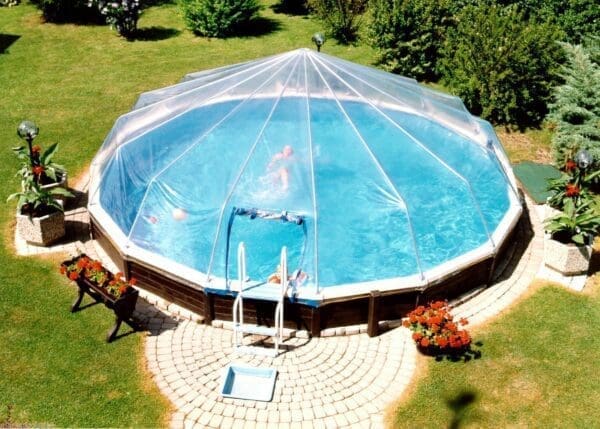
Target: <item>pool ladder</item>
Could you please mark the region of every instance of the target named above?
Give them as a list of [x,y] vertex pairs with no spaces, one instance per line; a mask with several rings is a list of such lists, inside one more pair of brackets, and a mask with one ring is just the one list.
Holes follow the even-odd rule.
[[[279,348],[283,338],[284,304],[285,297],[289,283],[287,272],[287,247],[282,247],[280,259],[280,281],[279,283],[280,293],[272,296],[264,296],[260,298],[252,297],[254,299],[262,299],[277,302],[275,310],[273,327],[259,325],[245,324],[243,305],[245,287],[247,283],[245,247],[244,243],[240,242],[238,246],[237,258],[238,262],[238,281],[239,289],[233,305],[233,329],[234,349],[240,353],[276,357],[279,353]],[[245,346],[243,343],[244,334],[262,335],[273,338],[274,348],[270,348],[253,346]]]

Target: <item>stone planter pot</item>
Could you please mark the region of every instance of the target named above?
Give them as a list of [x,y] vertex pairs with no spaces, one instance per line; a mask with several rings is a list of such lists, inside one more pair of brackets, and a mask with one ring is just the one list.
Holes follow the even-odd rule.
[[16,217],[17,219],[17,230],[19,235],[28,242],[33,244],[46,246],[55,241],[61,238],[65,235],[65,219],[63,211],[57,211],[41,217],[36,217],[24,215],[17,211]]
[[587,245],[579,246],[572,243],[568,244],[564,244],[551,238],[549,234],[545,234],[544,257],[545,265],[565,275],[575,275],[587,273],[592,253],[592,245]]

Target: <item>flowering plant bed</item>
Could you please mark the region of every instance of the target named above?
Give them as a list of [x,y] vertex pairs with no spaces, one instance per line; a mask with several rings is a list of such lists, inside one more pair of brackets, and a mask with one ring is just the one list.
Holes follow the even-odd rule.
[[463,326],[469,323],[465,318],[461,318],[457,323],[453,321],[453,317],[450,313],[448,304],[443,301],[436,301],[427,306],[418,306],[416,309],[409,313],[407,318],[403,320],[403,326],[408,328],[413,331],[412,337],[421,352],[428,355],[453,354],[462,354],[470,349],[471,339],[470,335],[465,329],[459,329],[459,325]]
[[101,302],[115,313],[116,319],[115,324],[106,337],[108,343],[114,340],[123,321],[135,330],[139,329],[131,318],[136,305],[139,292],[131,286],[136,284],[136,279],[132,277],[129,281],[125,280],[122,273],[113,274],[109,270],[105,269],[99,261],[93,260],[83,254],[61,264],[60,272],[78,285],[78,295],[71,307],[71,312],[78,311],[84,295],[87,294],[97,302]]

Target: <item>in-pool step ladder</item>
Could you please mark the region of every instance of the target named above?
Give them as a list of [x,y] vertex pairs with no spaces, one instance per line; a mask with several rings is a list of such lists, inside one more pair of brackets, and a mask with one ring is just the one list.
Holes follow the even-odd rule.
[[[252,293],[252,287],[247,287],[245,247],[242,241],[238,246],[238,251],[237,255],[238,263],[238,283],[239,289],[233,305],[233,331],[234,347],[237,353],[274,357],[278,356],[280,343],[283,341],[283,323],[284,317],[283,312],[285,296],[287,292],[287,288],[289,283],[287,273],[287,250],[285,246],[281,249],[280,266],[280,272],[279,293],[275,294],[270,293],[257,295],[256,293]],[[244,295],[257,299],[268,301],[277,302],[275,309],[274,320],[274,327],[249,324],[244,324],[243,309]],[[260,335],[273,338],[274,348],[270,348],[254,346],[248,346],[243,344],[244,334]],[[271,288],[274,286],[266,286]]]

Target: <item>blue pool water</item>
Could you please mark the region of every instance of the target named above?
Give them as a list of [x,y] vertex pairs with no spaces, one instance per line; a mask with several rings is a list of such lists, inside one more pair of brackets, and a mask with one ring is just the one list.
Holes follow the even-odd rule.
[[[288,246],[290,272],[299,267],[309,275],[306,283],[322,287],[413,275],[436,266],[485,244],[509,208],[509,186],[497,159],[486,149],[429,119],[397,110],[379,111],[363,102],[343,101],[341,110],[333,99],[309,99],[290,97],[280,99],[235,100],[194,109],[123,145],[104,168],[99,202],[134,244],[199,271],[225,277],[227,248],[230,243],[229,277],[237,276],[235,250],[240,241],[247,243],[248,273],[253,280],[265,280],[277,267],[281,245]],[[255,208],[276,213],[284,211],[303,217],[303,224],[232,215],[234,207]],[[273,160],[286,144],[293,146],[293,155],[283,160]],[[280,175],[283,168],[290,179],[286,190]]]

